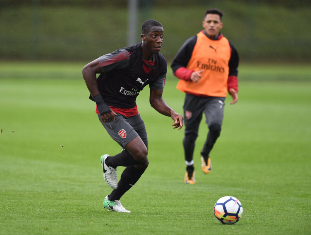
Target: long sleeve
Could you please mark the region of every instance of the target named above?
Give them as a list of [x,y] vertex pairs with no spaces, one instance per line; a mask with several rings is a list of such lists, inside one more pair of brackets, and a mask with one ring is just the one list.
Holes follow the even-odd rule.
[[228,90],[231,88],[235,89],[238,93],[238,74],[239,56],[234,46],[230,41],[229,44],[231,48],[231,56],[229,62],[229,72],[227,86],[228,86]]
[[192,54],[194,48],[197,40],[197,36],[195,35],[187,40],[182,46],[179,50],[172,62],[171,67],[175,76],[180,79],[185,80],[190,80],[190,77],[193,71],[186,68],[189,61],[190,61]]

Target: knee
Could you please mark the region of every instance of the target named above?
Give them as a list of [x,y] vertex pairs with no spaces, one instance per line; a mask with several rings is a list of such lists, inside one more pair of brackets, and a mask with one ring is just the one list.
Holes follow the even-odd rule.
[[144,159],[144,160],[137,165],[135,165],[135,169],[136,168],[140,170],[145,171],[147,168],[149,164],[149,161],[147,157]]
[[188,132],[190,133],[185,133],[184,139],[184,143],[189,144],[191,144],[195,143],[196,140],[198,135],[196,134],[198,133]]
[[148,168],[147,167],[149,166],[149,161],[147,157],[145,159],[141,164],[141,165],[144,170]]
[[[149,162],[147,158],[148,152],[147,148],[137,148],[132,154],[134,158],[137,162],[147,164],[147,167],[149,163]],[[147,162],[148,162],[148,163],[144,163]]]
[[212,124],[209,128],[209,132],[214,136],[219,137],[220,135],[221,129],[221,125],[217,124]]

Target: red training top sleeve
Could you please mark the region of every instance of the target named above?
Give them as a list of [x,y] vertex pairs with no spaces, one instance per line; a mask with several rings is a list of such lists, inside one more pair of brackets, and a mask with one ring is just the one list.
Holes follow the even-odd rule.
[[235,89],[237,93],[238,91],[238,78],[235,76],[229,76],[228,79],[227,84],[228,90],[231,88]]
[[231,51],[231,56],[229,62],[229,73],[227,85],[229,91],[230,87],[231,88],[235,89],[238,93],[238,77],[237,79],[238,74],[239,58],[237,51],[232,43],[229,40],[229,43]]
[[194,70],[190,70],[184,67],[181,67],[177,69],[174,74],[177,78],[181,79],[182,80],[189,81],[191,80],[190,78],[193,71],[194,73]]

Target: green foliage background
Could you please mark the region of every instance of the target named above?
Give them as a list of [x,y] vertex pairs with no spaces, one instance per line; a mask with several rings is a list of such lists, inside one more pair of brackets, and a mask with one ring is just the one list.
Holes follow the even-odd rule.
[[[145,20],[151,18],[157,19],[163,24],[165,31],[165,38],[162,52],[170,61],[187,38],[199,32],[202,28],[201,23],[205,10],[211,7],[221,8],[225,14],[223,19],[224,25],[222,32],[237,48],[242,62],[306,63],[311,61],[311,32],[308,28],[311,18],[309,1],[277,1],[193,1],[158,1],[140,1],[140,8],[137,26],[140,30],[141,23]],[[0,44],[0,60],[27,60],[38,61],[61,60],[89,62],[103,54],[108,53],[120,47],[126,46],[128,20],[127,1],[32,1],[18,2],[2,1],[0,11]],[[140,42],[138,31],[137,42]]]

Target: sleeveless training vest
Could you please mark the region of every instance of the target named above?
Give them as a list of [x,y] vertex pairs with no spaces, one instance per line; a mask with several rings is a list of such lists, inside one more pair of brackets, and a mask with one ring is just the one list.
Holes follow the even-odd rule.
[[227,83],[229,71],[229,67],[228,64],[230,59],[231,53],[229,42],[224,36],[219,40],[210,40],[202,31],[197,34],[197,41],[192,53],[190,61],[188,62],[187,69],[197,71],[204,70],[201,74],[201,78],[198,83],[190,81],[180,80],[177,85],[177,89],[187,93],[187,92],[202,95],[218,97],[227,97]]

